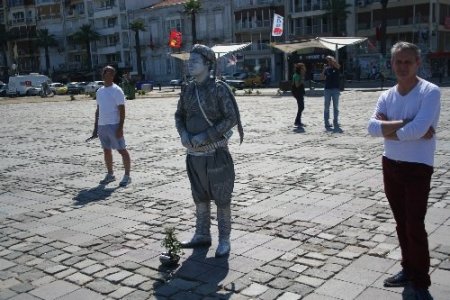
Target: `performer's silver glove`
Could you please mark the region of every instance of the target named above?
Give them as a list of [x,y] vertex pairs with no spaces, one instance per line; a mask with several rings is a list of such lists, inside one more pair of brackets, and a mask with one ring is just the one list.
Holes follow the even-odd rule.
[[186,148],[192,148],[193,146],[190,140],[190,134],[186,132],[184,132],[181,136],[181,141],[182,145]]
[[192,145],[195,147],[199,147],[205,145],[207,141],[208,137],[207,133],[206,132],[202,132],[198,134],[193,136],[191,140]]

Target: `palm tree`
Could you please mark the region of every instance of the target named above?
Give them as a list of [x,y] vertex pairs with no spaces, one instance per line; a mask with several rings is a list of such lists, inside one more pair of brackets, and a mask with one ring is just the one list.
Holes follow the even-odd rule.
[[87,54],[87,69],[92,69],[91,53],[90,44],[92,41],[96,41],[100,39],[100,35],[95,31],[92,29],[90,24],[86,24],[81,26],[79,30],[73,34],[73,37],[74,41],[85,45]]
[[351,12],[348,10],[351,6],[352,5],[346,3],[346,0],[329,0],[327,5],[325,9],[326,11],[325,15],[331,16],[331,24],[333,32],[332,31],[333,36],[340,36],[339,31],[342,27],[342,24],[346,21],[347,17]]
[[139,31],[146,31],[144,23],[144,21],[140,19],[137,19],[129,24],[131,30],[134,31],[135,35],[135,39],[136,57],[137,68],[138,76],[141,80],[142,78],[142,64],[141,53],[140,42]]
[[0,25],[0,52],[2,52],[3,56],[3,64],[6,68],[7,64],[7,43],[10,38],[9,36],[9,32],[6,29],[4,25]]
[[38,37],[37,44],[38,46],[44,48],[45,52],[46,73],[47,75],[49,74],[50,64],[49,51],[49,47],[53,47],[58,46],[58,43],[53,34],[49,34],[49,33],[48,29],[41,29],[37,31],[37,39]]
[[191,17],[192,38],[192,44],[196,44],[197,43],[196,24],[196,15],[201,9],[201,5],[200,0],[188,0],[184,5],[184,10],[183,12]]
[[388,0],[380,0],[381,6],[382,4],[381,17],[382,17],[381,22],[380,34],[381,36],[380,47],[380,51],[381,53],[385,58],[386,54],[386,36],[387,16],[387,10]]

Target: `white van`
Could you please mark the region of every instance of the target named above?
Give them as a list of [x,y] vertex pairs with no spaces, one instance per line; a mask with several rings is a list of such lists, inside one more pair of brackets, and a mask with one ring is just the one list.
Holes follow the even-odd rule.
[[9,77],[8,89],[7,94],[9,96],[19,96],[30,95],[31,93],[30,89],[37,88],[41,88],[43,82],[52,83],[51,79],[44,75],[36,73],[31,73],[28,75],[18,75]]

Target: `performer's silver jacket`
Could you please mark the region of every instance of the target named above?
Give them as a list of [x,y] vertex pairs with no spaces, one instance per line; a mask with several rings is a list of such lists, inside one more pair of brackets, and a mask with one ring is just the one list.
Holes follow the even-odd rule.
[[[183,86],[175,115],[176,128],[180,135],[188,133],[190,137],[203,132],[206,132],[204,143],[198,148],[187,149],[196,152],[201,152],[212,148],[207,145],[220,144],[226,146],[227,140],[226,135],[239,121],[239,113],[234,96],[227,85],[221,81],[210,78],[201,83],[196,83],[192,81]],[[198,102],[195,89],[198,89],[200,103],[207,117],[212,124],[211,127],[201,112]]]

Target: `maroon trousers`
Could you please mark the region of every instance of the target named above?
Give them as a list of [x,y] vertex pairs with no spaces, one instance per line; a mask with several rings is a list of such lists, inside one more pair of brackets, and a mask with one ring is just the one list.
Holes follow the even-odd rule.
[[396,228],[402,255],[402,267],[415,287],[428,288],[431,284],[429,273],[430,261],[427,232],[426,233],[424,221],[427,209],[427,205],[433,167],[424,164],[396,161],[387,158],[383,156],[382,162],[385,193],[391,208],[397,225]]

